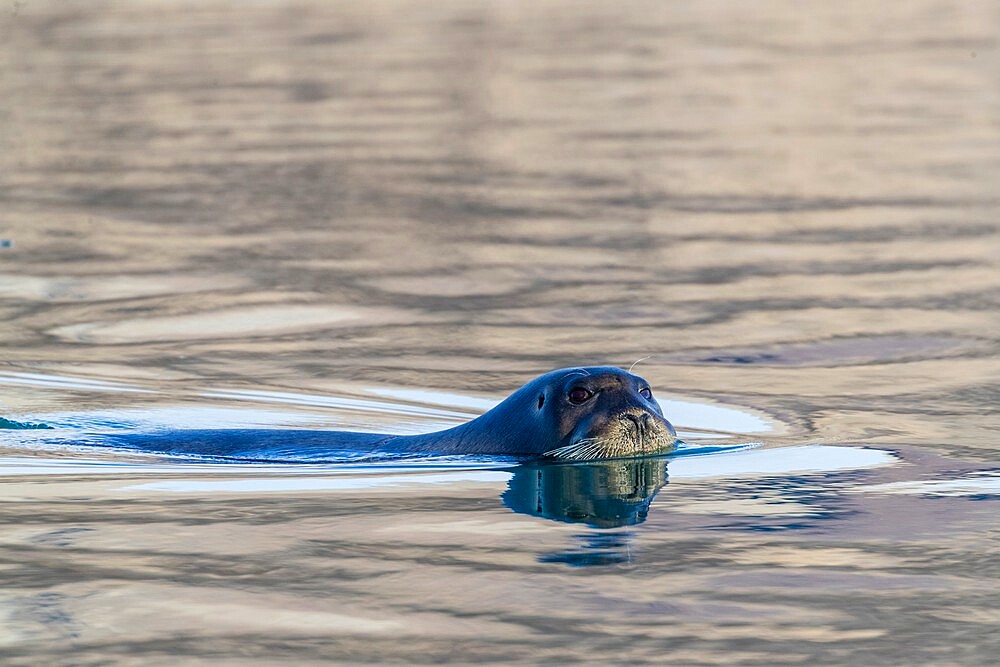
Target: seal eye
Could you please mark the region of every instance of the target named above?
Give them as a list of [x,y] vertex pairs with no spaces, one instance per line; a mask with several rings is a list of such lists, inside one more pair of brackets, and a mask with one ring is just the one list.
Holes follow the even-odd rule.
[[580,404],[586,401],[593,396],[593,393],[582,387],[576,387],[569,392],[567,396],[570,402],[576,404]]
[[652,399],[652,394],[651,389],[647,387],[642,389],[639,392],[641,396],[648,400]]

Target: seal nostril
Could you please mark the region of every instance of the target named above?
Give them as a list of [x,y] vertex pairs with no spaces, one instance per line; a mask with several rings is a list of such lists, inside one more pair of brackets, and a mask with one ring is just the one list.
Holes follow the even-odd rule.
[[644,421],[640,420],[639,416],[632,414],[625,414],[624,417],[628,420],[632,422],[636,429],[637,433],[642,433],[644,426]]

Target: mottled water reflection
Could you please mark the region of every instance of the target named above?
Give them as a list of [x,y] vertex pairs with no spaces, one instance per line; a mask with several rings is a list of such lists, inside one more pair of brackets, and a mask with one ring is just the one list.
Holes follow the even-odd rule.
[[[5,626],[0,638],[12,659],[55,661],[71,645],[75,660],[199,657],[235,652],[258,659],[383,661],[411,657],[414,644],[435,660],[460,659],[511,656],[527,662],[539,651],[555,660],[610,660],[613,653],[636,652],[650,662],[663,647],[695,643],[700,656],[739,654],[745,644],[785,660],[807,648],[837,645],[859,660],[871,653],[923,659],[927,647],[944,646],[968,623],[988,623],[995,584],[982,578],[995,571],[994,538],[975,534],[975,526],[992,521],[994,509],[965,499],[887,493],[884,486],[901,473],[941,477],[950,461],[921,460],[919,451],[896,453],[905,464],[792,473],[754,472],[754,465],[715,476],[680,475],[662,487],[665,460],[524,466],[508,472],[340,472],[347,483],[311,488],[307,479],[330,477],[331,470],[296,471],[241,465],[105,465],[87,471],[70,459],[41,472],[6,477],[2,504]],[[929,617],[937,631],[904,648],[886,639]],[[547,516],[509,510],[528,499],[540,500]],[[624,519],[629,525],[594,529],[588,511],[606,525]],[[268,478],[299,484],[267,489]],[[259,487],[225,486],[252,477]],[[392,476],[425,478],[412,484],[391,480]],[[890,603],[894,613],[870,615]],[[581,649],[583,636],[599,642]]]

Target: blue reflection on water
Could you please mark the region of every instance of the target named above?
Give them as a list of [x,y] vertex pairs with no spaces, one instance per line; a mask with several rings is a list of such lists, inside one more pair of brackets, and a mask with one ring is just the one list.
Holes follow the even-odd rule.
[[541,555],[538,560],[544,563],[559,563],[575,567],[585,567],[617,565],[632,562],[632,555],[631,534],[624,532],[592,532],[574,536],[579,542],[579,546],[575,548]]
[[23,422],[16,421],[0,417],[0,429],[17,430],[39,430],[52,429],[52,427],[43,423]]

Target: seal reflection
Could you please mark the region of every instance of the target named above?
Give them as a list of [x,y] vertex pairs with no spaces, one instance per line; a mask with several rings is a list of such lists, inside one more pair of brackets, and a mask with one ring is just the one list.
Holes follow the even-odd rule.
[[[663,457],[567,463],[561,462],[530,462],[516,468],[501,499],[505,506],[515,512],[568,523],[581,523],[591,527],[605,529],[636,525],[645,521],[652,501],[667,482],[667,459]],[[578,567],[631,562],[630,535],[620,532],[595,532],[578,535],[582,543],[578,548],[540,556],[541,562],[559,562]]]
[[565,522],[580,523],[599,528],[610,528],[640,524],[645,520],[651,502],[667,481],[666,458],[645,458],[571,463],[539,462],[527,463],[516,468],[505,492],[502,496],[503,504],[515,512]]

